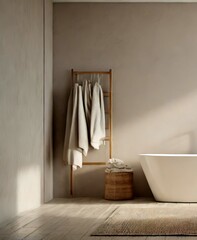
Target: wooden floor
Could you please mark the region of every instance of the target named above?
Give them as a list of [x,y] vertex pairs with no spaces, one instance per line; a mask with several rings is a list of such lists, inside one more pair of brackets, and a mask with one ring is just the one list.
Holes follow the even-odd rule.
[[[0,225],[0,240],[17,240],[21,239],[30,240],[102,240],[126,240],[130,239],[141,240],[171,240],[192,240],[197,239],[197,237],[91,237],[90,235],[93,230],[98,226],[120,205],[128,205],[132,207],[138,207],[139,205],[153,206],[161,203],[157,203],[150,199],[138,199],[130,201],[123,201],[119,202],[107,201],[102,199],[80,198],[75,198],[71,199],[55,199],[37,209],[22,214],[11,221]],[[171,203],[163,203],[167,205]],[[191,204],[187,204],[189,208]]]

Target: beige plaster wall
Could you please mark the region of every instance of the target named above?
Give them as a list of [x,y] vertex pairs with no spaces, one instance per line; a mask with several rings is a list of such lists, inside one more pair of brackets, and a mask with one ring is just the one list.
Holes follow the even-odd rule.
[[[44,9],[45,5],[43,0],[22,0],[18,1],[12,0],[1,0],[0,3],[0,98],[0,222],[6,221],[21,212],[40,206],[41,202],[45,199],[43,179],[43,167],[45,163],[44,153],[45,149],[44,141],[45,129],[44,106],[45,102],[44,98],[45,94],[45,78],[44,57],[46,52],[44,50]],[[52,69],[47,68],[49,73]]]
[[[113,156],[122,159],[134,169],[136,196],[147,196],[151,194],[139,162],[139,153],[197,153],[197,66],[197,4],[140,3],[142,4],[130,3],[117,4],[109,3],[61,3],[56,3],[54,7],[54,189],[55,197],[62,197],[68,194],[68,172],[62,162],[62,151],[65,127],[67,102],[69,91],[71,86],[70,69],[87,70],[104,70],[113,69]],[[85,167],[75,173],[75,195],[103,196],[103,182],[104,176],[102,167]],[[99,157],[100,153],[96,151],[95,156]]]
[[44,183],[44,202],[50,201],[53,197],[53,160],[52,127],[52,115],[53,95],[52,97],[53,89],[53,82],[52,73],[53,63],[52,65],[53,51],[52,52],[53,45],[52,41],[53,37],[53,5],[52,0],[44,0],[44,6],[45,10],[44,19],[44,55],[45,53],[44,60],[44,120],[44,152],[45,150],[44,159],[44,179],[43,177]]

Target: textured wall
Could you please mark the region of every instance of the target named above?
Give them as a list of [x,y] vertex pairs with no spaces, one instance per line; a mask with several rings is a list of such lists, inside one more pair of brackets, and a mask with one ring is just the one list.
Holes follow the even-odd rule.
[[11,0],[0,0],[0,74],[1,78],[0,85],[0,222],[15,216],[17,213],[40,206],[43,197],[43,173],[42,175],[44,161],[43,156],[44,112],[44,94],[44,60],[44,50],[43,39],[44,33],[43,20],[43,0],[23,0],[19,1]]
[[[196,63],[197,59],[197,4],[164,4],[148,3],[136,4],[132,3],[116,4],[93,4],[89,3],[77,4],[54,4],[54,184],[55,196],[65,196],[68,192],[68,178],[67,172],[62,162],[62,149],[64,136],[66,113],[66,105],[71,84],[70,77],[70,69],[93,70],[102,70],[113,69],[113,155],[124,160],[130,166],[134,169],[136,195],[149,196],[150,191],[139,163],[139,153],[191,153],[197,151],[197,83],[196,79],[197,73]],[[76,172],[75,195],[103,195],[103,168],[86,167]],[[96,153],[97,158],[101,153]]]
[[44,0],[45,13],[44,20],[44,35],[45,33],[44,40],[44,51],[45,55],[44,60],[44,135],[44,148],[45,153],[44,172],[44,201],[46,202],[52,199],[53,197],[53,163],[52,142],[52,107],[53,99],[52,94],[53,90],[52,69],[53,68],[52,63],[52,59],[53,55],[52,50],[52,41],[53,35],[52,31],[53,7],[52,0]]

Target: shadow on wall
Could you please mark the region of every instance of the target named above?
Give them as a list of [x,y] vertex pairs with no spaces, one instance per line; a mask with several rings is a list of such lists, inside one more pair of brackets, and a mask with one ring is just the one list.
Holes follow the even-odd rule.
[[53,189],[53,193],[54,197],[64,197],[69,196],[70,191],[69,188],[69,180],[70,170],[69,166],[65,166],[64,162],[63,161],[63,150],[65,133],[66,121],[66,117],[67,105],[71,87],[72,87],[71,70],[67,70],[66,72],[64,71],[63,81],[58,83],[57,86],[57,90],[53,89],[53,145],[53,184],[54,188]]
[[74,196],[93,197],[104,197],[105,176],[105,166],[83,166],[83,168],[81,169],[76,170],[74,173]]

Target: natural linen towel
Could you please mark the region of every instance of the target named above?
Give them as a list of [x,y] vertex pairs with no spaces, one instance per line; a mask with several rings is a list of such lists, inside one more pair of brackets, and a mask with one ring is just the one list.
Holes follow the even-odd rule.
[[82,154],[87,155],[88,149],[88,141],[87,128],[84,110],[83,103],[81,86],[77,84],[75,84],[73,90],[72,88],[68,103],[67,114],[66,128],[64,146],[64,152],[63,156],[65,163],[66,161],[69,165],[73,165],[74,168],[80,167],[81,169],[82,165]]
[[90,120],[90,130],[91,146],[96,149],[99,149],[100,145],[105,142],[103,140],[105,137],[105,112],[104,105],[103,92],[101,86],[98,82],[96,82],[93,88],[92,99],[91,122]]
[[78,147],[83,150],[82,151],[84,156],[87,156],[89,144],[88,137],[87,123],[86,120],[84,107],[83,103],[82,88],[79,84],[78,89]]
[[[89,133],[90,131],[89,132],[90,127],[91,111],[92,102],[91,89],[91,83],[88,83],[87,79],[83,84],[83,95],[84,107],[86,119],[88,130]],[[89,137],[90,139],[90,136]]]

